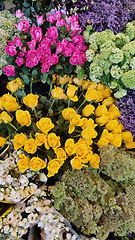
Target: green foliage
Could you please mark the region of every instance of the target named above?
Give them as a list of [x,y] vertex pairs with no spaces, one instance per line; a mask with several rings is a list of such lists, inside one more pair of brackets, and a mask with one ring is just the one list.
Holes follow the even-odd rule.
[[135,215],[134,211],[135,207],[135,154],[127,153],[113,146],[110,145],[105,147],[100,147],[100,158],[101,156],[100,170],[96,170],[89,167],[78,171],[79,170],[66,171],[62,177],[61,182],[57,182],[53,189],[54,203],[54,207],[59,210],[62,215],[79,229],[80,229],[83,234],[90,236],[94,233],[99,240],[111,239],[107,236],[111,233],[119,237],[126,236],[128,232],[134,232],[135,226]]

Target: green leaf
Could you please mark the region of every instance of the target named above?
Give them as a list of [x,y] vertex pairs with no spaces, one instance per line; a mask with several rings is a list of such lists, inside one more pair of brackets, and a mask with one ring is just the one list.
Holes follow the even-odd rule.
[[26,1],[24,4],[23,2],[23,6],[26,8],[30,7],[30,6]]
[[46,98],[47,100],[46,96],[41,96],[40,98],[40,102],[43,104],[45,104]]
[[16,95],[20,98],[22,98],[24,96],[23,91],[19,89],[20,90],[16,91]]
[[46,108],[49,109],[51,105],[51,101],[47,100],[46,99],[45,104]]
[[16,77],[14,76],[9,76],[8,79],[9,80],[11,81],[16,79]]
[[56,109],[61,112],[64,108],[64,105],[61,105],[61,106]]
[[70,42],[73,40],[69,37],[64,38]]
[[65,63],[66,58],[64,57],[66,56],[60,56],[59,60],[61,63]]
[[84,69],[82,67],[77,75],[78,77],[78,78],[82,79],[84,76]]
[[22,71],[28,75],[30,75],[29,70],[30,72],[30,68],[29,68],[25,66],[23,66],[22,69]]
[[37,70],[33,70],[32,73],[33,78],[39,77],[38,76],[39,74]]
[[56,69],[63,69],[63,68],[60,64],[56,64],[55,68],[56,66]]
[[49,71],[49,74],[53,74],[54,72],[51,68]]
[[44,72],[46,73],[43,73],[41,81],[44,83],[45,83],[48,77],[49,73],[48,72]]
[[30,8],[28,8],[24,10],[24,13],[26,17],[29,17],[30,15]]
[[26,85],[30,83],[30,79],[29,78],[26,74],[20,73],[19,74],[23,80]]

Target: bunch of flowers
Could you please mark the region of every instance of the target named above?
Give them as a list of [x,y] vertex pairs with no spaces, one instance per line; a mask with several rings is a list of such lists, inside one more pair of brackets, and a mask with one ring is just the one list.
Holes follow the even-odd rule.
[[59,1],[54,0],[51,2],[53,2],[56,8],[62,8],[66,10],[68,14],[74,14],[74,13],[78,15],[80,24],[83,30],[85,30],[85,29],[88,24],[92,24],[93,27],[95,31],[104,31],[104,30],[109,28],[110,29],[116,33],[120,32],[125,28],[125,24],[127,23],[129,19],[131,19],[128,8],[129,3],[125,0],[101,0],[96,0],[92,1],[90,0],[86,1],[82,1],[76,0],[78,1],[69,0],[63,1],[59,0]]
[[[51,87],[50,92],[45,95],[37,95],[32,93],[25,95],[24,89],[23,92],[24,96],[20,99],[9,94],[9,93],[2,96],[0,100],[0,109],[5,111],[0,114],[1,128],[3,132],[1,130],[0,145],[2,147],[9,142],[13,142],[15,151],[20,149],[24,152],[19,155],[19,161],[16,163],[21,173],[29,169],[36,171],[42,170],[48,177],[52,177],[59,172],[60,176],[62,174],[60,168],[63,172],[65,168],[81,169],[82,167],[86,167],[90,164],[94,168],[99,168],[100,159],[98,154],[97,147],[98,146],[111,144],[115,146],[120,147],[122,143],[122,138],[124,142],[123,132],[124,128],[122,124],[118,122],[118,119],[121,115],[117,107],[113,104],[114,100],[111,96],[112,91],[107,87],[101,84],[93,83],[89,80],[80,79],[73,77],[67,77],[65,74],[63,78],[55,74],[53,76],[53,83]],[[9,90],[13,91],[13,87],[10,89],[10,84],[16,84],[16,80],[9,82],[8,87]],[[132,140],[130,146],[126,145],[126,147],[135,148],[135,144]],[[9,132],[9,136],[7,137],[8,132]]]
[[[9,79],[15,79],[14,76],[19,77],[21,77],[27,85],[31,80],[39,80],[39,77],[43,83],[44,82],[49,79],[49,74],[56,72],[59,74],[71,74],[77,64],[83,65],[86,60],[85,52],[87,48],[84,41],[83,36],[78,35],[82,31],[79,25],[77,16],[67,17],[59,11],[56,11],[54,14],[48,13],[47,14],[46,22],[43,16],[37,16],[37,26],[35,25],[31,26],[29,20],[24,20],[24,14],[19,10],[17,10],[16,14],[20,19],[19,23],[15,25],[20,33],[19,37],[15,37],[13,41],[8,42],[8,44],[5,48],[5,50],[9,56],[8,60],[10,64],[3,69],[7,76],[13,76]],[[44,26],[41,29],[40,25]]]
[[[116,34],[110,30],[106,30],[101,32],[96,32],[92,33],[89,25],[83,33],[84,38],[87,43],[89,43],[89,48],[86,52],[86,57],[88,62],[82,67],[78,65],[75,72],[80,73],[81,70],[83,74],[89,74],[89,78],[94,82],[101,82],[105,84],[114,90],[114,97],[119,98],[125,96],[127,92],[127,89],[134,89],[135,87],[135,47],[135,27],[134,22],[126,24],[126,30],[120,33]],[[89,66],[87,65],[89,61]]]

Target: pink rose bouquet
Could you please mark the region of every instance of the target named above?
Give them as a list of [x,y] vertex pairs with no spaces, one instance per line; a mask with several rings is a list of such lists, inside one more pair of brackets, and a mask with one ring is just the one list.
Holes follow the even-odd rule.
[[43,83],[47,81],[49,83],[51,79],[51,74],[56,73],[62,76],[66,74],[71,76],[73,73],[77,65],[83,65],[86,60],[86,55],[85,53],[88,48],[85,44],[83,36],[79,35],[82,31],[79,25],[78,16],[74,15],[72,17],[68,17],[59,11],[52,14],[50,12],[46,14],[46,19],[38,15],[36,16],[37,24],[31,26],[29,20],[26,20],[20,10],[16,10],[16,14],[20,20],[16,26],[20,33],[19,37],[15,37],[13,42],[11,40],[5,48],[5,50],[9,56],[8,59],[9,65],[4,68],[3,70],[10,80],[14,80],[14,77],[21,77],[24,81],[25,85],[40,79]]

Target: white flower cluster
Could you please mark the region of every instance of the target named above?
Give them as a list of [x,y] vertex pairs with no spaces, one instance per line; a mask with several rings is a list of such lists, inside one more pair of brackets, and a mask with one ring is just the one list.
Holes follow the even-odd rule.
[[15,203],[19,202],[24,198],[35,192],[36,193],[38,186],[35,184],[30,182],[32,177],[34,181],[34,178],[38,176],[39,173],[31,170],[30,169],[26,171],[25,175],[20,172],[16,164],[16,163],[18,160],[17,154],[18,153],[14,152],[10,156],[3,161],[2,159],[0,162],[0,201],[12,201]]

